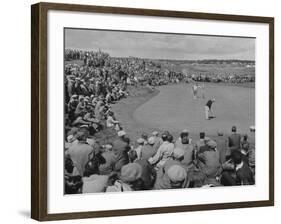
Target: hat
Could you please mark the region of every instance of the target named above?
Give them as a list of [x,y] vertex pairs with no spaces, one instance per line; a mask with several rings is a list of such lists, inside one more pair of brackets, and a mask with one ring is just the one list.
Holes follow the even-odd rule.
[[90,127],[88,125],[84,124],[85,125],[81,125],[80,128],[83,128],[88,129]]
[[123,181],[128,182],[132,182],[140,178],[142,174],[142,167],[137,163],[130,163],[125,165],[121,168],[121,172],[120,179]]
[[249,127],[250,131],[255,131],[255,126],[251,126]]
[[68,137],[67,135],[67,140],[68,142],[72,142],[74,140],[74,136],[73,135],[69,135]]
[[159,133],[160,132],[154,131],[152,133],[153,136],[157,136]]
[[219,131],[217,132],[218,136],[223,136],[223,132],[221,131]]
[[139,138],[137,141],[138,144],[140,144],[144,143],[145,140],[143,138]]
[[209,140],[207,143],[208,146],[213,149],[217,147],[217,143],[213,140]]
[[176,149],[175,147],[173,154],[174,158],[178,158],[176,159],[183,157],[185,153],[185,151],[181,148],[177,147]]
[[155,142],[155,138],[153,137],[149,137],[148,140],[148,144],[153,145]]
[[107,144],[103,146],[106,148],[104,149],[111,150],[113,146],[111,144]]
[[126,132],[122,130],[120,132],[119,130],[117,134],[120,138],[121,137],[126,135]]
[[189,129],[186,129],[182,130],[181,134],[182,133],[189,133]]
[[185,180],[187,176],[187,174],[186,170],[182,167],[178,165],[173,165],[168,169],[167,174],[169,179],[173,182],[177,182]]
[[205,137],[204,140],[205,141],[207,142],[211,140],[209,137]]

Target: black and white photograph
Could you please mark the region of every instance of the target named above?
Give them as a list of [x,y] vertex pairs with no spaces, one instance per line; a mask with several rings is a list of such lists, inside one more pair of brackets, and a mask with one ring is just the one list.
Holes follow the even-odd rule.
[[64,150],[64,165],[64,194],[110,193],[117,192],[195,188],[199,191],[204,188],[221,187],[237,186],[243,188],[247,185],[255,185],[255,69],[256,37],[207,35],[188,33],[167,33],[132,31],[72,28],[65,27],[64,33]]

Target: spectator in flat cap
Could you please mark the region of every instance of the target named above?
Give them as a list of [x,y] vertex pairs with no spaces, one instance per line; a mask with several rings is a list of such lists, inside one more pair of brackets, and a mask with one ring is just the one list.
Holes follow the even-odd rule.
[[[183,163],[185,152],[186,151],[181,148],[174,148],[173,154],[172,157],[167,160],[163,167],[163,172],[166,173],[171,166],[176,165],[182,166],[186,171],[188,171],[188,167],[184,164]],[[161,170],[160,171],[161,173]]]
[[108,145],[104,146],[104,152],[101,154],[104,159],[105,159],[105,163],[100,165],[99,168],[101,176],[102,175],[109,175],[112,171],[113,173],[116,161],[116,157],[113,151],[113,149],[111,144],[106,144]]
[[109,177],[106,175],[102,175],[94,174],[88,177],[84,177],[82,178],[83,184],[82,189],[82,193],[92,193],[105,192],[107,187],[108,187],[108,181]]
[[138,163],[142,168],[142,172],[141,179],[143,182],[143,190],[148,190],[152,188],[154,184],[156,176],[156,172],[153,166],[145,159],[137,159],[137,154],[135,150],[130,150],[129,153],[129,158],[131,163]]
[[154,189],[166,189],[181,188],[185,188],[189,187],[189,181],[187,177],[187,173],[185,169],[182,166],[178,165],[173,165],[171,166],[170,166],[166,173],[160,173],[158,172],[156,179],[155,186],[154,184]]
[[137,163],[130,163],[123,166],[122,166],[120,175],[119,176],[118,180],[116,180],[113,186],[109,186],[106,191],[109,192],[114,192],[118,191],[122,192],[125,191],[129,191],[142,190],[143,188],[143,181],[141,180],[142,172],[142,166]]
[[210,177],[214,178],[219,175],[218,174],[221,163],[220,162],[220,155],[217,149],[216,150],[217,144],[214,140],[209,140],[203,150],[200,150],[200,152],[198,155],[198,160],[200,161],[198,164],[198,165],[203,173],[208,177]]
[[129,144],[127,140],[125,131],[122,130],[118,132],[118,137],[113,143],[113,151],[115,155],[116,159],[114,170],[118,172],[119,171],[121,170],[122,166],[127,164],[129,161],[128,154],[128,150],[129,152],[130,148]]

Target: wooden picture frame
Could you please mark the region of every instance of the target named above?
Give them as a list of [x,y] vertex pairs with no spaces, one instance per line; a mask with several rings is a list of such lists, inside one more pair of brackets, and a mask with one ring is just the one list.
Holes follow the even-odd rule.
[[[74,219],[132,215],[179,212],[197,211],[233,208],[240,208],[270,206],[274,206],[274,18],[268,17],[246,16],[188,12],[178,11],[168,11],[147,9],[127,8],[81,5],[49,3],[39,3],[31,6],[31,57],[32,61],[31,66],[31,110],[32,114],[31,125],[32,142],[31,153],[32,160],[31,169],[31,187],[31,218],[41,221],[67,219]],[[48,38],[47,29],[48,23],[47,14],[49,10],[58,10],[72,12],[79,12],[113,14],[118,14],[142,16],[154,16],[170,18],[180,18],[199,19],[221,21],[244,22],[268,24],[269,26],[269,119],[269,192],[268,190],[269,199],[260,201],[248,201],[228,203],[222,203],[195,205],[159,207],[99,211],[48,214],[48,191],[47,184],[48,168],[47,164],[48,152],[48,133],[47,128],[48,124],[47,113],[48,109],[47,88],[48,79],[47,74],[47,59]]]

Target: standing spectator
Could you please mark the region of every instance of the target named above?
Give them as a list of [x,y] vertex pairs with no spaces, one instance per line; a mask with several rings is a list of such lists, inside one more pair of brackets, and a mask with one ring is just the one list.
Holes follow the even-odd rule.
[[159,133],[157,131],[153,131],[152,134],[152,135],[154,138],[154,143],[153,147],[156,152],[160,146],[161,144],[162,146],[163,140],[160,136],[159,138]]
[[217,149],[220,154],[220,163],[224,163],[226,160],[226,156],[228,156],[229,158],[230,153],[228,149],[228,142],[226,137],[224,137],[224,135],[222,131],[218,131],[218,136],[216,140],[217,144]]
[[191,140],[189,137],[189,131],[185,129],[181,132],[180,137],[176,142],[175,144],[175,148],[181,148],[184,152],[183,160],[182,162],[185,166],[189,167],[188,166],[192,165],[192,164],[194,157],[194,149],[192,143],[191,145]]
[[137,159],[140,159],[141,157],[142,148],[144,147],[145,140],[143,138],[139,138],[137,141],[138,147],[133,150],[135,151],[137,155]]
[[163,142],[162,144],[157,151],[157,153],[147,161],[151,162],[150,163],[151,165],[156,164],[156,168],[157,166],[158,168],[164,165],[165,163],[172,155],[174,147],[174,144],[172,143],[173,139],[172,135],[168,134],[168,135],[163,134],[162,136]]
[[230,152],[231,154],[234,150],[238,150],[240,149],[241,141],[241,135],[237,133],[237,129],[236,126],[233,126],[231,130],[232,132],[232,133],[228,138],[228,144]]

